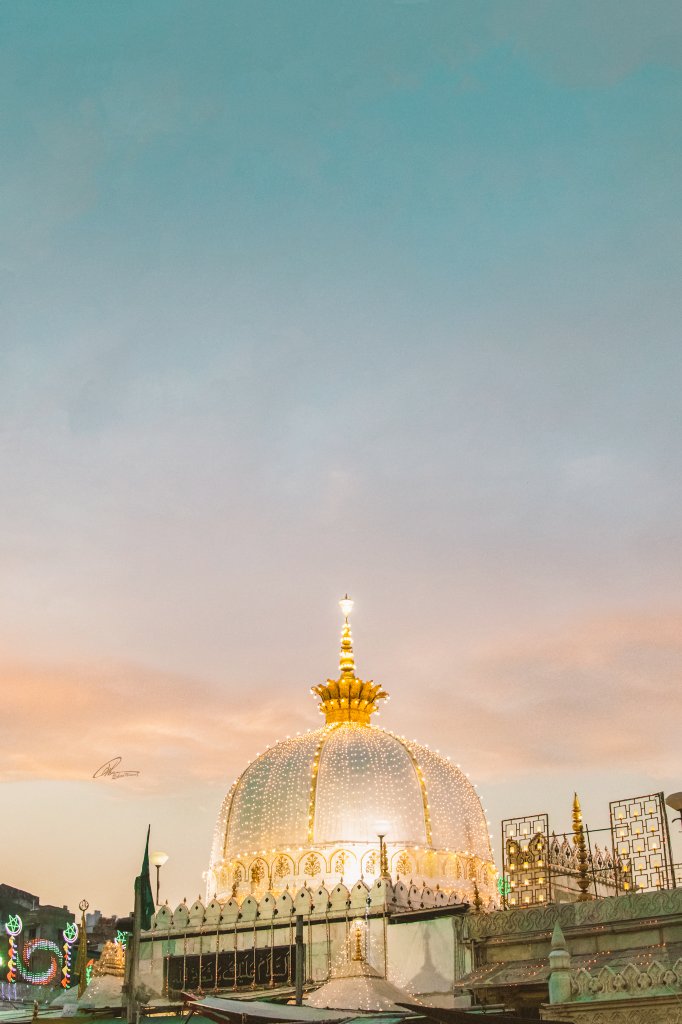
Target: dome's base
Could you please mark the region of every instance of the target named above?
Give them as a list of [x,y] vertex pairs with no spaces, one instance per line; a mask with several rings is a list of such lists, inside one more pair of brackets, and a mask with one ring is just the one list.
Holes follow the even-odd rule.
[[[266,892],[298,891],[302,886],[315,887],[321,885],[331,889],[340,883],[350,888],[360,880],[371,886],[381,876],[379,845],[347,843],[316,846],[312,849],[275,851],[247,855],[208,874],[207,900],[214,898],[221,902],[233,898],[240,900],[249,895],[259,896]],[[494,863],[467,854],[386,843],[386,853],[389,878],[411,884],[425,885],[448,894],[455,893],[462,899],[471,899],[475,884],[481,894],[493,893],[497,873]]]

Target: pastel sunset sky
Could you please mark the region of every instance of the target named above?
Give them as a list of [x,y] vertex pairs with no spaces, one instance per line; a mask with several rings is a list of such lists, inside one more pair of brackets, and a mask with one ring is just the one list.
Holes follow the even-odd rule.
[[[572,793],[578,789],[590,827],[607,826],[609,799],[682,788],[680,746],[682,654],[682,287],[682,5],[676,0],[308,0],[24,0],[0,5],[2,163],[0,269],[0,639],[2,850],[0,880],[73,908],[83,896],[105,913],[128,913],[149,821],[153,846],[169,852],[161,893],[173,904],[202,892],[215,818],[230,781],[265,744],[321,723],[308,688],[336,672],[341,595],[351,593],[358,672],[383,683],[393,697],[378,723],[450,753],[477,781],[497,838],[501,817],[547,810],[557,832],[569,828]],[[134,779],[92,779],[96,767],[117,754]]]

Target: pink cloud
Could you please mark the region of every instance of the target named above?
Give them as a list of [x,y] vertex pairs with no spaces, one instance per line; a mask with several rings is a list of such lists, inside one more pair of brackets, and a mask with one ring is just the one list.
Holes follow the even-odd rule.
[[[279,699],[268,696],[267,702],[245,689],[240,698],[200,679],[176,676],[129,664],[93,663],[53,666],[30,665],[8,658],[0,659],[0,684],[10,713],[5,719],[0,781],[45,780],[88,780],[99,766],[116,755],[123,757],[119,769],[140,770],[140,777],[116,780],[116,785],[145,790],[167,789],[198,781],[210,783],[228,779],[269,742],[274,741],[272,721],[277,721],[277,730],[295,732],[302,719]],[[111,780],[100,779],[92,784],[110,785]]]
[[525,638],[517,643],[498,644],[471,660],[455,681],[437,685],[436,691],[411,709],[410,734],[417,728],[459,759],[479,780],[501,780],[530,774],[603,769],[646,773],[657,777],[674,776],[679,768],[678,732],[682,670],[682,616],[670,615],[662,618],[632,617],[602,619],[567,627],[563,633]]
[[[677,733],[680,679],[682,675],[682,617],[602,619],[565,628],[564,633],[527,637],[516,643],[496,643],[455,671],[448,666],[445,650],[428,659],[425,679],[396,680],[395,698],[377,723],[429,743],[454,757],[481,782],[579,770],[643,771],[654,776],[674,776],[679,765]],[[254,686],[250,680],[219,687],[200,679],[169,674],[129,664],[93,663],[44,667],[0,657],[0,682],[12,715],[4,736],[0,781],[90,779],[98,765],[120,753],[122,768],[140,770],[140,777],[115,783],[144,791],[171,791],[196,782],[228,784],[257,752],[288,734],[321,724],[302,684],[290,697],[288,686]]]

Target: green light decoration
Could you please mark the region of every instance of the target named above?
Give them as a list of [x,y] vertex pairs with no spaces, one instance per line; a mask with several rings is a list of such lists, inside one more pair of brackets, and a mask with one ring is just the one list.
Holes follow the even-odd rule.
[[9,938],[8,961],[8,970],[6,975],[7,981],[11,984],[16,982],[18,953],[16,943],[17,936],[21,933],[23,925],[20,916],[18,915],[9,915],[8,921],[5,925],[5,930]]
[[86,972],[86,985],[89,985],[92,977],[94,966],[94,960],[90,959],[86,965],[85,974]]
[[124,949],[126,948],[128,932],[118,930],[116,937],[116,943],[120,945]]
[[64,989],[68,988],[71,983],[71,964],[73,952],[73,947],[78,937],[79,931],[78,925],[75,922],[68,923],[63,931],[64,944],[62,949],[64,953],[61,984]]
[[497,887],[498,893],[503,899],[507,897],[511,892],[511,884],[509,879],[505,876],[502,876],[497,879]]
[[9,915],[8,921],[5,927],[9,936],[17,936],[22,930],[22,922],[19,915]]
[[[23,948],[21,958],[17,960],[17,967],[22,978],[31,984],[38,985],[48,985],[54,980],[62,965],[62,957],[60,949],[56,942],[43,938],[35,938],[28,941]],[[33,954],[38,951],[43,951],[50,954],[50,964],[48,968],[36,971],[32,970],[30,964]]]

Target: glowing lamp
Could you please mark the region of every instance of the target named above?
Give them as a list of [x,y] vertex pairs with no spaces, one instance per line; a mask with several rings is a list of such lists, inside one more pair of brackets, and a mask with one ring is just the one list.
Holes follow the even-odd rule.
[[159,905],[160,877],[160,869],[169,860],[169,855],[162,851],[156,851],[151,854],[150,859],[151,863],[156,867],[156,904]]
[[339,601],[339,604],[343,614],[346,619],[350,616],[354,606],[354,601],[348,597],[347,593],[343,599]]

